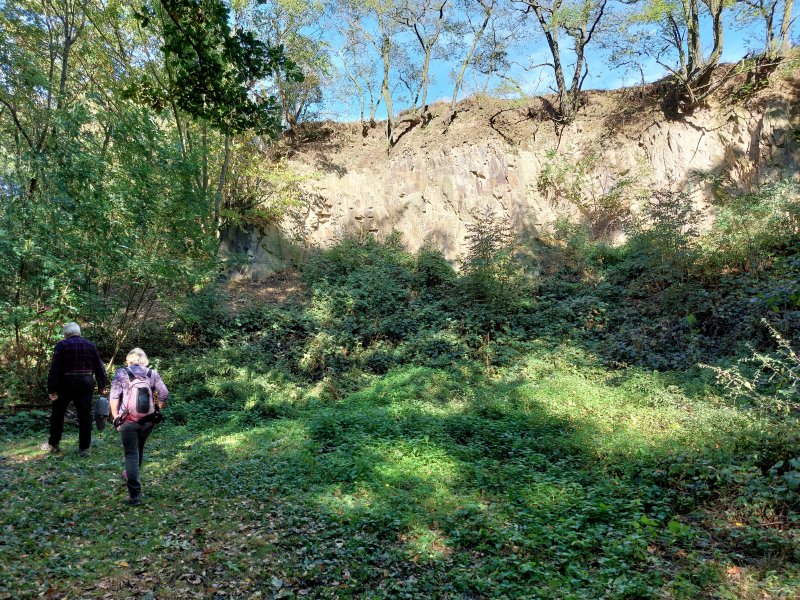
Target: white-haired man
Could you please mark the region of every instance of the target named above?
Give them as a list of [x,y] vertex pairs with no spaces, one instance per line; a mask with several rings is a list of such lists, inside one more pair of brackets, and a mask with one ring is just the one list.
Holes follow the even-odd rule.
[[64,418],[68,404],[74,402],[79,426],[79,454],[84,457],[88,454],[91,443],[91,404],[95,378],[102,396],[108,383],[106,372],[96,347],[92,342],[82,337],[80,327],[76,322],[69,322],[62,327],[64,338],[55,346],[48,378],[48,391],[52,404],[49,441],[41,445],[43,449],[52,452],[58,452],[63,430]]

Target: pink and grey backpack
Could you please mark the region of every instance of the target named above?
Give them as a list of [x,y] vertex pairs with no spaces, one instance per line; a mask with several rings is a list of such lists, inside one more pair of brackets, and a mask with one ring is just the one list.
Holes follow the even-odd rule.
[[148,369],[146,375],[137,375],[129,368],[125,368],[128,378],[128,391],[127,395],[123,395],[124,400],[123,404],[120,408],[120,415],[124,421],[129,420],[136,422],[141,422],[151,415],[156,412],[155,404],[153,396],[152,369]]

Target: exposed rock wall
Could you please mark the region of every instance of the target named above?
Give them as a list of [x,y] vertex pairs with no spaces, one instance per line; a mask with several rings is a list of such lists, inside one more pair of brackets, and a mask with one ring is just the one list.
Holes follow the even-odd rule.
[[[549,229],[558,218],[591,219],[566,193],[555,193],[543,174],[559,172],[565,186],[580,184],[579,196],[600,201],[623,184],[635,192],[628,201],[636,211],[636,198],[656,189],[690,189],[698,206],[713,218],[710,177],[724,178],[746,190],[782,178],[800,179],[800,86],[789,82],[745,103],[734,103],[729,96],[681,121],[666,121],[653,99],[626,92],[591,93],[587,106],[573,124],[559,132],[543,114],[544,99],[522,109],[498,102],[465,103],[458,118],[445,133],[441,119],[435,119],[427,128],[410,129],[390,152],[378,128],[363,138],[360,125],[328,124],[321,141],[300,145],[291,158],[293,168],[313,176],[308,183],[309,206],[282,224],[282,232],[229,234],[230,244],[253,258],[253,265],[244,271],[254,277],[289,264],[298,250],[275,236],[304,240],[308,244],[325,246],[344,235],[363,233],[387,234],[398,229],[412,252],[427,242],[443,250],[447,257],[456,261],[463,253],[472,213],[488,208],[509,219],[517,230],[536,237]],[[607,235],[614,238],[613,221]]]

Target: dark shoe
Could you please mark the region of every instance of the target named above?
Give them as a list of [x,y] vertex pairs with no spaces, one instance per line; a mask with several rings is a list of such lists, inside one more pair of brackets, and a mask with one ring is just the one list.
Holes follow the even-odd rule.
[[129,497],[127,501],[128,504],[132,506],[139,506],[141,503],[141,496],[138,496],[134,497]]
[[123,469],[122,471],[121,469],[120,475],[121,479],[126,482],[128,481],[128,477],[127,473],[125,469]]
[[60,452],[60,448],[57,446],[53,446],[48,443],[49,442],[45,442],[40,445],[40,449],[50,453],[56,453]]
[[86,457],[90,455],[90,453],[89,449],[81,449],[78,454],[79,454],[80,457]]

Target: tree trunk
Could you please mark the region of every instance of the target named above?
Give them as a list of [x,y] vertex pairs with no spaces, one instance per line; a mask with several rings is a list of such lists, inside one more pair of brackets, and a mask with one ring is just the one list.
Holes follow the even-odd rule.
[[340,51],[339,55],[342,59],[342,65],[347,76],[354,86],[359,96],[360,106],[360,121],[363,125],[365,122],[365,101],[363,89],[357,78],[350,70],[347,66],[347,63]]
[[387,116],[387,128],[386,133],[388,142],[390,146],[393,144],[393,110],[391,92],[389,85],[390,65],[391,41],[387,35],[383,34],[381,49],[381,55],[384,67],[384,71],[381,92],[386,106]]
[[231,142],[231,135],[226,133],[224,144],[224,158],[219,177],[215,196],[214,219],[216,233],[216,237],[220,238],[221,214],[221,209],[224,187],[229,167],[230,161],[231,150],[230,146]]
[[[550,25],[541,7],[537,5],[533,5],[533,10],[538,19],[550,50],[553,61],[552,66],[554,72],[559,99],[559,110],[562,116],[566,118],[569,116],[564,112],[567,107],[568,91],[566,86],[563,69],[560,59],[560,51],[558,41],[558,30]],[[560,9],[561,1],[554,3],[553,10],[554,15]]]
[[784,10],[781,25],[779,44],[779,54],[786,57],[791,49],[791,41],[789,35],[790,25],[792,21],[792,16],[793,0],[785,0]]
[[774,34],[774,15],[777,2],[772,4],[771,10],[767,10],[763,5],[763,0],[762,0],[760,10],[765,22],[765,53],[768,57],[773,58],[777,54],[778,50],[776,46]]
[[488,25],[492,13],[492,9],[483,4],[485,12],[485,17],[478,31],[474,33],[473,40],[467,55],[462,64],[455,83],[451,103],[450,117],[448,122],[448,126],[456,118],[456,106],[458,93],[462,84],[464,75],[468,65],[471,61],[476,48],[480,40]]
[[202,150],[202,161],[201,172],[202,188],[203,192],[208,192],[208,157],[207,134],[207,124],[204,122],[202,126],[201,144]]
[[702,49],[700,39],[700,29],[698,0],[682,0],[687,30],[687,65],[688,77],[692,77],[697,70],[702,66],[703,62]]
[[707,62],[712,69],[719,65],[723,49],[723,36],[724,32],[722,15],[725,7],[724,0],[710,0],[708,4],[709,11],[712,13],[712,21],[713,47],[712,52]]
[[432,50],[429,46],[425,51],[422,73],[421,89],[420,110],[420,115],[423,115],[427,110],[427,98],[428,74]]

